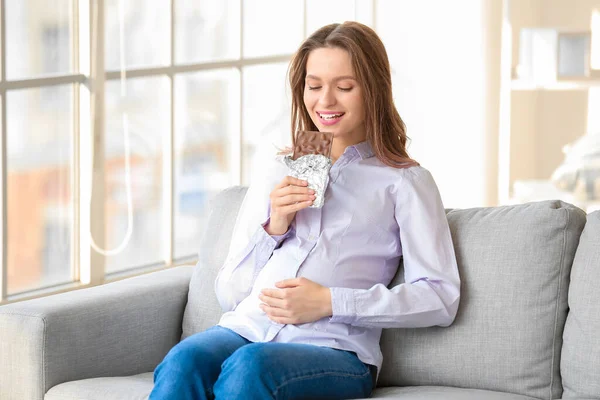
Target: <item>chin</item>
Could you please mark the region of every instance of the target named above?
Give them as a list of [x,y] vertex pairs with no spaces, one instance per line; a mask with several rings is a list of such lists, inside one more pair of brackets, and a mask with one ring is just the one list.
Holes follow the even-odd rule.
[[334,137],[336,137],[340,134],[338,132],[340,131],[339,127],[325,126],[321,126],[317,125],[320,132],[328,132],[332,133]]

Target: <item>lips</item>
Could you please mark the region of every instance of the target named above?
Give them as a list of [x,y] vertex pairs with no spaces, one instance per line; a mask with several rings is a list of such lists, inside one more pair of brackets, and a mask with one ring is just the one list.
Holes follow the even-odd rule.
[[333,125],[340,121],[341,119],[345,114],[344,112],[316,112],[320,122],[324,125],[328,126]]

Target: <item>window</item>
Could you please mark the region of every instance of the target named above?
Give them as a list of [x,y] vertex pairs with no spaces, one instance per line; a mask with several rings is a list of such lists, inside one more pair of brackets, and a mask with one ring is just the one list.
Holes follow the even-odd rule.
[[[205,2],[190,0],[155,0],[150,7],[146,0],[3,0],[5,11],[0,20],[5,26],[1,58],[6,67],[0,76],[2,136],[1,148],[2,209],[0,303],[79,286],[99,284],[126,275],[194,261],[203,227],[204,212],[211,198],[227,186],[249,183],[250,171],[263,150],[289,143],[289,93],[286,89],[287,66],[293,52],[307,33],[326,23],[355,19],[369,23],[373,13],[371,0],[317,2],[312,0],[229,0]],[[257,19],[276,14],[267,24],[256,24]]]

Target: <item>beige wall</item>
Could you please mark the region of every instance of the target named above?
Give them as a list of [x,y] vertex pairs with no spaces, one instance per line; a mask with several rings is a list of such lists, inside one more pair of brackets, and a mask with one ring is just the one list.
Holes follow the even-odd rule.
[[536,163],[535,170],[536,178],[548,178],[556,168],[563,161],[564,155],[561,150],[565,144],[570,143],[585,134],[587,125],[587,91],[544,91],[538,94],[538,106],[539,110],[535,140],[536,146]]
[[[566,30],[589,30],[591,13],[594,8],[600,8],[600,1],[596,0],[543,0],[542,15],[542,22],[545,27],[559,27]],[[514,1],[519,2],[519,0]]]
[[511,171],[510,175],[511,185],[515,180],[532,179],[547,179],[563,160],[564,156],[562,149],[565,144],[572,142],[585,133],[587,113],[587,92],[579,90],[571,91],[516,91],[512,92],[511,111]]
[[535,140],[536,139],[538,106],[537,104],[539,92],[535,91],[525,91],[521,92],[513,92],[511,99],[511,122],[510,177],[510,183],[511,187],[515,180],[520,179],[535,179],[535,167],[536,163],[535,150],[536,145]]
[[[548,179],[552,173],[563,160],[562,149],[564,145],[572,142],[587,131],[587,109],[588,97],[587,90],[575,89],[573,90],[513,90],[511,94],[510,167],[510,188],[515,180],[536,179]],[[595,8],[600,9],[600,0],[512,0],[510,12],[513,38],[512,61],[513,68],[518,64],[518,50],[519,30],[524,27],[540,27],[557,28],[572,31],[585,31],[590,29],[591,12]]]
[[528,27],[539,27],[543,26],[542,19],[542,5],[545,0],[510,0],[510,22],[513,28],[512,33],[512,63],[513,69],[518,64],[519,58],[519,32],[521,28]]

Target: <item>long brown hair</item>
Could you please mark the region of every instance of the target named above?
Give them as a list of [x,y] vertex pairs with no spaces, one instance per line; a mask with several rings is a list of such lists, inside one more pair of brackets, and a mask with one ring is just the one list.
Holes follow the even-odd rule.
[[366,140],[370,143],[376,157],[387,165],[398,168],[419,164],[409,157],[406,148],[407,137],[406,128],[393,102],[390,66],[386,50],[378,35],[368,26],[353,21],[340,24],[330,24],[319,29],[304,41],[291,60],[288,73],[292,96],[291,119],[292,143],[295,148],[296,132],[300,130],[319,130],[312,121],[303,101],[305,86],[306,66],[308,57],[311,51],[325,47],[342,49],[348,52],[352,61],[352,66],[362,90],[365,113]]

